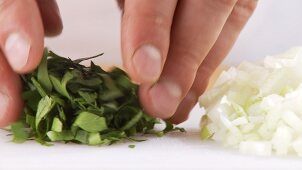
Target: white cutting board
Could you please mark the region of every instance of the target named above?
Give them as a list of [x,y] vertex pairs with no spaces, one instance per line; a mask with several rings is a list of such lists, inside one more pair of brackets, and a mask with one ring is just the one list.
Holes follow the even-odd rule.
[[[234,150],[229,150],[211,142],[204,142],[199,139],[199,123],[201,112],[197,107],[193,110],[189,121],[178,126],[185,127],[188,133],[175,133],[162,137],[148,137],[148,140],[144,142],[130,142],[118,144],[110,146],[97,147],[93,146],[86,146],[74,144],[56,144],[50,147],[43,146],[32,141],[21,144],[16,144],[9,142],[11,138],[7,136],[7,132],[0,131],[0,170],[12,170],[16,169],[25,170],[54,170],[79,169],[83,170],[98,169],[181,169],[276,169],[297,169],[302,170],[302,158],[292,157],[262,157],[243,155]],[[134,143],[136,147],[132,149],[127,146]]]
[[[235,151],[225,149],[210,142],[199,141],[198,126],[201,114],[197,107],[192,112],[189,120],[180,126],[187,129],[187,133],[176,133],[159,138],[151,136],[146,142],[136,143],[132,142],[114,145],[109,147],[95,147],[70,144],[57,144],[52,147],[46,147],[33,142],[29,142],[20,145],[12,143],[6,132],[0,130],[0,170],[18,169],[22,170],[45,169],[57,170],[78,169],[112,169],[116,168],[123,169],[237,169],[302,169],[302,158],[292,157],[260,157],[243,155]],[[120,65],[119,32],[119,13],[113,1],[88,0],[84,2],[80,0],[59,1],[62,16],[64,20],[65,26],[62,36],[46,40],[46,45],[58,53],[68,57],[76,57],[91,56],[99,52],[105,52],[105,56],[97,62]],[[256,60],[268,54],[279,53],[292,46],[302,45],[302,0],[260,0],[257,10],[238,40],[226,61],[228,65],[240,62],[244,59]],[[128,148],[128,144],[135,144],[136,148],[132,149]]]

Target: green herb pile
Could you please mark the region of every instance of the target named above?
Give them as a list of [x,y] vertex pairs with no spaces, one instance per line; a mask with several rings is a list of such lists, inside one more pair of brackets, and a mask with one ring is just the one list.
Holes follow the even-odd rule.
[[19,121],[11,125],[11,129],[14,142],[21,143],[27,140],[35,140],[43,144],[50,144],[47,142],[61,141],[78,143],[92,145],[108,145],[125,140],[141,141],[137,138],[143,134],[153,134],[161,136],[168,132],[178,130],[183,132],[185,129],[176,128],[171,124],[167,122],[165,130],[154,130],[154,125],[161,123],[158,119],[151,117],[144,112],[138,101],[137,90],[138,86],[132,83],[124,72],[120,69],[116,68],[109,72],[105,71],[100,67],[91,62],[90,68],[80,64],[80,62],[100,56],[100,55],[92,57],[75,60],[73,61],[68,58],[61,57],[54,53],[45,49],[43,58],[39,66],[34,72],[21,76],[24,88],[23,93],[23,97],[25,104],[22,117]]

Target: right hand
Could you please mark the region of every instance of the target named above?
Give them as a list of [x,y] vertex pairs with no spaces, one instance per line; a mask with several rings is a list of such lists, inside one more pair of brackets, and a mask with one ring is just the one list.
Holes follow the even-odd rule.
[[155,117],[166,119],[173,123],[181,123],[187,119],[191,110],[196,105],[198,98],[204,91],[212,74],[219,65],[228,54],[240,33],[255,9],[257,4],[257,0],[119,0],[119,5],[123,9],[121,27],[121,40],[123,61],[125,70],[134,81],[140,84],[139,93],[140,101],[146,112]]
[[0,127],[4,127],[17,119],[22,111],[21,84],[18,74],[26,73],[35,69],[40,62],[44,47],[44,35],[51,36],[60,34],[63,28],[58,7],[55,0],[0,0],[0,65]]

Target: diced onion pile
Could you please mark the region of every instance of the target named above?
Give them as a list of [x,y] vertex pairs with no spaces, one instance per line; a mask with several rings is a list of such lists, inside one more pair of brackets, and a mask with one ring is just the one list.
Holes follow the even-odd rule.
[[260,155],[269,155],[273,154],[280,155],[296,154],[302,157],[302,47],[297,47],[279,55],[265,57],[263,64],[256,64],[244,62],[236,68],[232,67],[226,71],[223,71],[216,81],[213,87],[200,97],[200,105],[206,109],[206,115],[202,117],[201,125],[201,139],[212,139],[215,141],[220,142],[227,146],[239,149],[242,153],[246,153]]

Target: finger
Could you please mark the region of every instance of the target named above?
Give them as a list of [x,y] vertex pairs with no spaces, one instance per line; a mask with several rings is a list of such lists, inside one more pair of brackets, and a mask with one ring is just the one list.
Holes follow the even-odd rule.
[[232,10],[232,9],[235,4],[236,0],[193,0],[189,1],[179,1],[174,18],[174,22],[173,24],[170,48],[167,60],[164,67],[163,72],[158,83],[145,91],[142,91],[141,100],[147,111],[155,116],[163,118],[171,117],[175,112],[182,99],[187,93],[193,82],[198,68],[201,63],[217,39],[221,31],[223,26]]
[[133,80],[139,83],[145,83],[147,82],[152,83],[156,81],[160,75],[169,48],[170,32],[174,12],[177,2],[177,0],[126,0],[124,6],[124,11],[122,19],[122,50],[124,67],[132,79]]
[[30,0],[0,0],[0,23],[1,27],[0,32],[0,47],[6,58],[13,70],[19,73],[24,73],[33,70],[37,66],[40,61],[43,52],[44,44],[44,35],[43,26],[39,10],[36,1]]
[[5,59],[4,55],[0,52],[0,105],[0,128],[5,127],[17,119],[21,112],[22,107],[21,92],[21,85],[20,80],[16,73],[14,73],[12,69],[10,67]]
[[61,18],[59,9],[57,4],[55,0],[37,0],[37,2],[41,15],[43,23],[45,34],[48,36],[53,36],[57,35],[61,33],[63,29],[63,24]]
[[117,3],[120,9],[123,11],[124,7],[124,4],[125,0],[117,0]]
[[247,21],[251,16],[256,7],[256,0],[239,0],[232,12],[223,28],[223,29],[218,39],[213,47],[199,68],[195,80],[191,89],[181,103],[178,108],[175,114],[170,120],[171,122],[176,123],[180,123],[184,121],[188,118],[189,113],[197,102],[199,96],[203,93],[207,86],[210,77],[229,52]]

